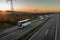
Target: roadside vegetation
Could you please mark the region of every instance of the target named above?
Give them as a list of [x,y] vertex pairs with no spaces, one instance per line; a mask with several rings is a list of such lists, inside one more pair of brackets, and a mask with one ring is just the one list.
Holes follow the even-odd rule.
[[[41,15],[46,15],[44,14],[48,15],[50,13],[28,13],[24,12],[26,13],[22,12],[24,13],[20,12],[14,12],[14,14],[7,14],[9,13],[3,14],[0,12],[0,29],[4,29],[12,27],[16,25],[18,21],[24,20],[25,19],[29,19],[33,20],[40,16]],[[9,12],[10,12],[10,11],[9,10]]]
[[2,24],[0,24],[0,29],[3,30],[7,28],[13,27],[15,25],[4,23]]

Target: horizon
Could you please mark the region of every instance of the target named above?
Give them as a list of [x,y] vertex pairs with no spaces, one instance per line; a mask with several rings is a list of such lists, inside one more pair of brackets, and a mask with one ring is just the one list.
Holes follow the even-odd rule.
[[[16,11],[16,12],[38,12],[39,13],[39,12],[60,12],[60,11],[56,11],[51,9],[51,10],[43,10],[41,9],[41,10],[36,10],[36,11],[33,9],[33,10],[13,10],[13,11]],[[0,12],[12,11],[12,10],[0,10]],[[51,10],[52,10],[52,11]]]
[[[27,12],[60,12],[60,8],[59,4],[60,4],[59,0],[14,0],[16,1],[13,0],[13,9],[14,11]],[[4,11],[7,10],[11,10],[11,7],[10,0],[6,1],[8,0],[0,0],[0,10]]]

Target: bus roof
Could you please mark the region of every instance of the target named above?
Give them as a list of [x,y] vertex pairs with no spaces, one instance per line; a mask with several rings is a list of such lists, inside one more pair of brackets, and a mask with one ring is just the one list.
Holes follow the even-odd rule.
[[29,20],[31,19],[24,19],[26,20],[18,21],[19,22],[24,22]]

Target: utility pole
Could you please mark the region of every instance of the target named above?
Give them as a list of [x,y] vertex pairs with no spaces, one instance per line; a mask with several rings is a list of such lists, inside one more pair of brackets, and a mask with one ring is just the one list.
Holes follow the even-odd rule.
[[11,10],[14,11],[13,8],[13,0],[11,0]]
[[17,20],[15,12],[14,13],[13,1],[16,1],[14,0],[8,0],[6,1],[10,1],[11,12],[13,16],[13,19],[16,21]]
[[7,2],[10,1],[11,11],[14,11],[13,6],[13,0],[7,0]]

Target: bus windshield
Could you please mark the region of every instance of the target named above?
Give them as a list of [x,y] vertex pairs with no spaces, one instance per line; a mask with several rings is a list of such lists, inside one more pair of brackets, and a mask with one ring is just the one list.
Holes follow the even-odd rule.
[[22,26],[22,24],[23,24],[30,21],[30,19],[25,19],[27,20],[18,21],[17,25],[20,26],[18,25]]

